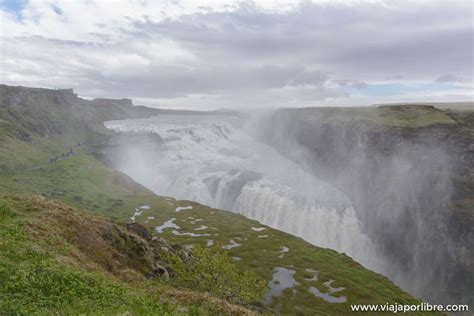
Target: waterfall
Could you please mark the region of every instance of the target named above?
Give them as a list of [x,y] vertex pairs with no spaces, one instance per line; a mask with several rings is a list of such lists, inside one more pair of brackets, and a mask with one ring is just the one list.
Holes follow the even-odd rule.
[[[306,172],[298,165],[279,154],[276,150],[257,140],[245,130],[238,117],[221,115],[163,115],[145,119],[132,119],[106,122],[105,127],[123,133],[155,133],[161,136],[162,143],[160,153],[152,152],[145,146],[136,150],[137,144],[121,144],[117,168],[151,189],[157,194],[195,201],[213,207],[240,213],[267,225],[302,238],[315,245],[347,253],[359,262],[372,269],[380,271],[382,266],[376,260],[374,246],[364,232],[350,201],[344,193]],[[130,146],[135,146],[135,150],[130,150]]]

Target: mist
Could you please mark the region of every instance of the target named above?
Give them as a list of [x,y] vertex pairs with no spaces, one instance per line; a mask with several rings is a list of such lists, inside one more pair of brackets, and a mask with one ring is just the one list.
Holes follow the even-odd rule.
[[442,302],[466,301],[472,291],[469,278],[461,277],[471,264],[467,242],[458,243],[451,232],[450,205],[452,189],[451,172],[456,166],[447,149],[423,135],[408,136],[400,134],[371,133],[363,126],[355,124],[327,124],[322,118],[312,117],[310,125],[303,119],[306,115],[295,110],[253,112],[236,115],[164,115],[151,118],[106,122],[106,127],[119,133],[113,146],[108,149],[108,157],[116,168],[159,195],[195,201],[210,206],[236,212],[270,226],[300,237],[313,244],[346,253],[368,268],[383,274],[407,291],[430,301]]

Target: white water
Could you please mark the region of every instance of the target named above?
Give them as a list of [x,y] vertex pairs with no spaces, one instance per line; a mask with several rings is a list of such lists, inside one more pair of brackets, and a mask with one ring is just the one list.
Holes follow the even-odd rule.
[[295,163],[283,157],[275,150],[263,143],[256,140],[241,127],[237,118],[229,116],[207,115],[165,115],[146,119],[136,119],[105,122],[106,127],[121,132],[150,132],[159,134],[163,141],[161,153],[149,153],[146,148],[132,154],[124,145],[123,158],[117,167],[122,171],[160,195],[196,201],[209,206],[234,211],[267,225],[303,238],[313,244],[346,253],[368,267],[377,270],[381,269],[374,260],[376,256],[372,243],[364,233],[349,200],[344,194],[328,184],[307,173]]

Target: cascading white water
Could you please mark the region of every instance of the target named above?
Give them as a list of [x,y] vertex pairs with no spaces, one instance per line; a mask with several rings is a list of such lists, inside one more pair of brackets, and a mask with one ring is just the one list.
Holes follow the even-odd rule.
[[[119,132],[150,132],[159,134],[163,142],[161,152],[150,154],[146,147],[134,152],[132,157],[125,144],[122,152],[124,157],[117,167],[138,182],[144,184],[158,194],[182,199],[193,200],[206,205],[237,212],[270,226],[303,238],[313,244],[346,253],[368,267],[380,271],[372,243],[364,233],[349,200],[343,193],[326,183],[305,172],[300,166],[282,156],[269,146],[255,139],[241,128],[237,117],[220,115],[164,115],[145,119],[134,119],[105,122],[106,127]],[[143,159],[146,155],[157,155],[155,157]]]

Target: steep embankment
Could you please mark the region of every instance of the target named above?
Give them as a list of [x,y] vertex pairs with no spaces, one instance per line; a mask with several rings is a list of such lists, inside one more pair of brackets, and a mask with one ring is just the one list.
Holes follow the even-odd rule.
[[[102,310],[106,313],[127,311],[133,314],[161,313],[165,311],[191,313],[207,310],[214,313],[249,312],[222,301],[219,296],[234,302],[235,297],[227,293],[226,287],[206,285],[198,292],[190,292],[182,289],[190,286],[195,288],[196,279],[185,278],[190,269],[179,265],[169,283],[161,278],[144,282],[150,275],[150,267],[167,263],[154,258],[152,247],[137,231],[105,219],[92,217],[63,204],[32,195],[34,193],[64,201],[87,212],[112,218],[121,223],[133,220],[149,228],[153,236],[166,238],[170,243],[177,242],[188,245],[200,245],[214,252],[222,249],[233,258],[234,264],[224,264],[228,269],[228,280],[241,279],[242,271],[253,271],[263,278],[270,288],[262,300],[251,305],[264,311],[279,311],[285,314],[347,313],[351,304],[417,303],[417,301],[394,285],[386,278],[365,269],[346,255],[313,246],[300,239],[262,225],[239,215],[207,207],[196,203],[159,197],[97,159],[95,147],[108,140],[108,133],[101,125],[101,121],[140,115],[122,101],[109,101],[107,111],[96,102],[78,99],[71,91],[58,91],[0,86],[2,99],[0,116],[3,132],[0,141],[0,191],[17,193],[1,194],[7,205],[2,207],[1,224],[2,239],[0,259],[3,263],[0,275],[9,281],[1,283],[3,292],[13,294],[3,298],[1,307],[6,310],[55,312],[68,309],[74,314],[82,312],[88,314]],[[222,272],[205,257],[194,266],[210,274]],[[246,304],[258,297],[252,289],[258,282],[243,285],[251,294],[242,293],[240,302]],[[209,290],[213,295],[202,294]]]
[[472,198],[474,194],[474,159],[473,111],[469,109],[442,111],[432,106],[416,105],[399,105],[365,108],[312,108],[277,111],[273,116],[265,138],[283,153],[298,161],[319,176],[334,184],[348,194],[371,239],[376,243],[381,257],[386,261],[386,274],[411,292],[435,302],[473,302],[474,266],[474,206]]

